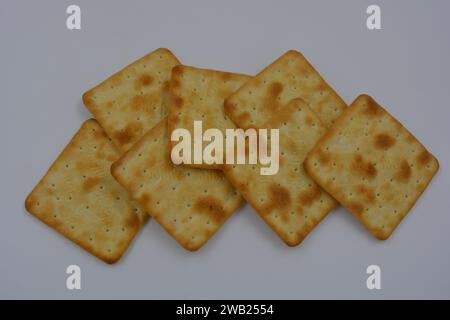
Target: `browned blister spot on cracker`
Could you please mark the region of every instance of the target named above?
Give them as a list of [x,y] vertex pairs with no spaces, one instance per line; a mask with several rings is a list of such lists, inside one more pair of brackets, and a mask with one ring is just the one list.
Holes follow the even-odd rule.
[[173,66],[172,73],[172,77],[174,78],[178,78],[182,77],[183,73],[183,67],[182,65],[178,65],[174,67]]
[[178,115],[174,114],[170,114],[168,117],[168,121],[169,121],[174,124],[178,124],[180,121],[180,117],[179,119]]
[[308,116],[306,116],[305,119],[305,123],[309,126],[311,126],[312,125],[313,121],[312,117]]
[[141,74],[135,81],[135,87],[138,89],[148,86],[152,84],[154,80],[153,79],[149,74]]
[[377,134],[374,139],[374,144],[377,149],[381,149],[386,150],[390,148],[394,145],[396,141],[395,138],[390,135],[385,133],[380,133],[382,134]]
[[367,116],[372,117],[378,117],[383,115],[383,111],[374,100],[369,97],[365,99],[365,106],[362,107],[362,113]]
[[124,145],[130,142],[133,138],[133,134],[128,126],[124,129],[120,130],[119,131],[115,133],[115,137],[120,144]]
[[98,177],[88,177],[83,183],[83,189],[86,191],[91,191],[94,187],[98,185],[102,182],[102,178]]
[[423,150],[417,157],[417,161],[420,166],[424,166],[428,164],[431,161],[432,157],[430,153],[426,150]]
[[202,197],[197,200],[194,205],[194,210],[196,210],[200,213],[207,216],[211,220],[218,224],[222,223],[226,219],[226,214],[221,204],[215,197],[211,196],[205,196],[207,197]]
[[369,161],[365,160],[361,155],[357,154],[353,156],[352,161],[350,168],[351,172],[359,176],[361,176],[370,179],[374,178],[377,174],[377,170],[375,166]]
[[283,85],[279,82],[272,82],[268,87],[266,95],[264,101],[264,108],[266,111],[271,113],[278,108],[279,103],[278,102],[278,98],[281,93],[283,90]]
[[329,163],[331,159],[331,154],[328,152],[322,149],[318,149],[317,151],[318,157],[319,162],[323,165],[325,165]]
[[289,190],[284,187],[280,185],[275,184],[271,184],[269,187],[269,202],[267,205],[271,210],[276,209],[284,209],[290,205],[291,199]]
[[120,130],[114,134],[114,138],[121,144],[119,145],[126,145],[130,143],[130,142],[134,142],[134,140],[141,135],[142,127],[143,126],[136,122],[128,124],[124,129]]
[[142,206],[148,207],[151,203],[151,199],[152,199],[150,195],[151,194],[145,193],[143,193],[138,200],[144,205]]
[[348,206],[351,211],[356,215],[358,216],[362,215],[363,209],[364,211],[364,206],[360,203],[355,201],[351,201]]
[[396,179],[397,180],[403,183],[404,183],[408,182],[411,176],[412,172],[411,168],[407,161],[406,160],[402,160],[400,163],[400,164],[399,168],[395,177]]
[[145,106],[146,101],[145,97],[142,95],[137,95],[133,97],[131,101],[131,108],[136,111],[137,111],[141,109],[144,104]]
[[250,118],[251,120],[251,116],[250,113],[246,112],[242,112],[244,113],[240,113],[238,116],[238,119],[239,117],[240,121],[245,122],[249,120]]
[[128,217],[127,218],[125,222],[125,226],[130,229],[134,229],[132,230],[138,229],[139,225],[139,220],[137,215],[133,213]]
[[321,190],[318,186],[314,184],[307,190],[300,193],[298,199],[299,199],[299,203],[304,206],[311,206],[316,200],[320,198],[321,194]]

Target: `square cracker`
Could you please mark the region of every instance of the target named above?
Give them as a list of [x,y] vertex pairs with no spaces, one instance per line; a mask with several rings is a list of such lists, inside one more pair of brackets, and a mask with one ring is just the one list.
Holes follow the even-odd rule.
[[110,165],[119,158],[120,153],[97,122],[92,119],[84,122],[78,131],[27,198],[24,204],[27,210],[46,224],[94,255],[108,263],[114,263],[121,257],[148,216],[137,202],[131,200],[126,191],[115,181],[110,173]]
[[168,49],[160,48],[134,62],[83,94],[83,101],[86,106],[99,122],[121,152],[125,152],[150,129],[167,115],[168,87],[172,68],[179,64],[178,60]]
[[330,126],[346,107],[345,103],[339,96],[325,81],[301,53],[291,50],[280,57],[245,84],[225,101],[225,111],[238,126],[245,129],[250,127],[259,128],[273,116],[277,114],[281,108],[295,98],[302,98],[319,117],[326,127]]
[[370,97],[366,95],[360,95],[336,122],[310,153],[304,163],[305,168],[308,174],[361,221],[364,226],[376,237],[382,240],[387,239],[412,207],[427,186],[438,169],[439,165],[437,159],[427,151],[423,145],[405,128],[401,124]]
[[[185,128],[191,133],[191,137],[194,137],[194,121],[202,121],[202,125],[203,131],[212,128],[216,128],[222,131],[225,137],[225,129],[234,129],[235,125],[225,114],[223,105],[225,99],[235,91],[251,77],[246,75],[205,69],[196,68],[182,65],[179,65],[172,69],[172,75],[170,85],[170,94],[168,112],[168,127],[169,133],[178,128]],[[193,164],[185,164],[192,167],[215,169],[220,169],[220,164]],[[171,142],[173,147],[177,142]],[[208,143],[203,142],[203,147]]]
[[225,178],[222,172],[215,170],[205,170],[173,165],[169,155],[169,141],[167,125],[167,119],[163,119],[160,123],[145,134],[143,138],[116,162],[111,167],[112,174],[162,227],[181,245],[187,250],[195,251],[205,244],[225,221],[243,202],[242,198]]
[[279,148],[280,156],[278,173],[271,175],[260,175],[261,166],[248,164],[242,165],[224,165],[224,173],[229,180],[265,221],[287,245],[292,246],[298,245],[309,233],[338,203],[325,192],[310,178],[306,174],[302,165],[306,155],[325,132],[325,128],[315,113],[300,99],[294,99],[267,123],[262,126],[269,129],[279,129]]

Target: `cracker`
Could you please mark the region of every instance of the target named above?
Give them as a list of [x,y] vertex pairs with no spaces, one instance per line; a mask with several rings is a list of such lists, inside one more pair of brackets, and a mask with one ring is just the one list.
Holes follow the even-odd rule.
[[[187,129],[191,133],[191,137],[195,137],[193,128],[194,121],[202,121],[203,132],[211,128],[216,128],[222,131],[225,137],[225,129],[230,129],[235,128],[234,124],[225,114],[223,106],[225,99],[235,91],[251,77],[246,75],[191,67],[189,66],[180,65],[173,68],[170,89],[170,95],[168,111],[168,126],[169,132],[179,128]],[[187,164],[187,166],[214,169],[220,169],[220,164],[192,164]],[[203,148],[209,142],[203,142]],[[171,142],[173,146],[177,142]]]
[[301,53],[292,50],[287,52],[246,83],[225,101],[225,111],[238,126],[245,129],[250,127],[259,128],[273,116],[277,114],[281,108],[295,98],[302,98],[319,117],[326,127],[330,126],[346,107],[345,103],[338,95],[325,81]]
[[180,62],[168,49],[160,48],[134,62],[83,94],[83,101],[86,106],[99,122],[121,152],[125,152],[150,129],[167,115],[168,87],[172,68]]
[[260,175],[260,164],[253,165],[249,164],[241,165],[224,165],[223,169],[226,176],[263,219],[287,245],[292,246],[298,245],[325,216],[337,205],[336,201],[325,192],[311,179],[305,173],[302,164],[306,155],[325,132],[325,128],[315,113],[300,99],[294,99],[267,123],[262,126],[268,128],[279,129],[279,149],[280,153],[279,170],[275,175]]
[[89,252],[108,263],[115,263],[126,250],[142,224],[146,221],[148,216],[137,202],[131,200],[127,193],[113,178],[110,173],[110,165],[119,158],[120,153],[107,136],[96,120],[91,119],[86,121],[75,135],[30,194],[25,201],[25,206],[28,211],[48,225]]
[[167,119],[163,119],[158,125],[145,134],[143,138],[116,162],[112,166],[111,171],[113,175],[159,224],[181,245],[188,250],[195,251],[205,244],[225,221],[243,202],[242,198],[225,178],[222,172],[215,170],[205,170],[173,165],[169,157],[169,141],[167,125]]
[[388,238],[396,227],[407,214],[429,183],[437,171],[439,166],[438,162],[412,134],[370,97],[366,95],[360,95],[335,123],[307,157],[304,165],[308,174],[361,221],[364,226],[377,238],[383,240]]

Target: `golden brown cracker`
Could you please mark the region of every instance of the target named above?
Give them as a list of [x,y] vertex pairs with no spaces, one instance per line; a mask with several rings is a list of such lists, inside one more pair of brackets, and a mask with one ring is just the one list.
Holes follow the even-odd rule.
[[83,94],[83,102],[99,122],[121,152],[125,152],[135,143],[151,128],[167,115],[168,91],[170,77],[172,68],[179,64],[178,60],[168,49],[160,48],[134,62]]
[[[194,137],[194,121],[202,121],[203,132],[211,128],[219,129],[225,137],[225,129],[231,129],[236,128],[234,124],[225,114],[223,105],[225,99],[235,91],[251,77],[246,75],[191,67],[189,66],[179,65],[173,68],[170,87],[168,126],[169,132],[179,128],[187,129],[190,133],[192,138]],[[221,164],[196,164],[192,163],[187,165],[193,167],[213,169],[219,169]],[[208,143],[203,142],[203,147]],[[177,142],[172,142],[172,146],[176,143]]]
[[290,246],[298,245],[327,214],[337,205],[336,201],[319,187],[313,180],[306,175],[302,165],[306,155],[325,132],[325,128],[315,113],[300,99],[294,99],[274,117],[261,127],[269,129],[279,129],[279,172],[273,175],[260,175],[261,164],[247,164],[225,165],[223,169],[226,176],[263,219],[276,233],[284,242]]
[[302,54],[291,49],[246,83],[237,91],[225,100],[225,111],[237,126],[245,129],[250,127],[259,128],[273,116],[277,114],[281,108],[295,98],[302,98],[319,117],[326,127],[330,126],[346,107],[345,103],[339,96],[326,82]]
[[115,263],[126,250],[142,224],[147,220],[148,215],[143,211],[138,203],[132,200],[127,193],[113,178],[110,173],[110,165],[119,158],[120,153],[97,122],[92,119],[85,122],[46,173],[27,198],[25,204],[27,210],[52,228],[56,230],[94,255],[108,263]]
[[161,226],[181,245],[188,250],[195,251],[207,242],[225,221],[243,202],[242,198],[225,178],[222,172],[215,170],[205,170],[173,165],[169,153],[169,141],[167,125],[167,119],[163,119],[160,123],[145,134],[143,138],[116,162],[112,166],[111,171],[113,175]]
[[397,226],[410,210],[429,183],[437,171],[439,166],[437,159],[400,123],[370,97],[366,95],[360,95],[336,122],[310,153],[304,163],[307,173],[320,185],[359,219],[366,228],[376,237],[383,240],[388,238]]

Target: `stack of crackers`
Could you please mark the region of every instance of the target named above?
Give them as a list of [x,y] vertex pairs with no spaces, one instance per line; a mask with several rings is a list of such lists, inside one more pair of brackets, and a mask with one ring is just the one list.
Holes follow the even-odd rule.
[[[204,245],[227,219],[246,201],[250,204],[273,231],[289,246],[298,245],[327,214],[341,203],[377,238],[386,240],[410,210],[438,170],[438,161],[406,128],[369,96],[361,94],[349,107],[299,51],[288,51],[255,76],[184,66],[168,49],[157,49],[116,73],[83,95],[83,102],[95,117],[84,123],[27,198],[25,204],[27,210],[45,223],[102,260],[112,264],[120,258],[149,217],[153,218],[184,248],[193,251]],[[194,121],[202,121],[204,130],[214,128],[223,131],[236,128],[279,129],[279,171],[274,175],[260,175],[260,164],[173,164],[169,153],[174,144],[170,139],[172,130],[183,128],[193,133]]]

